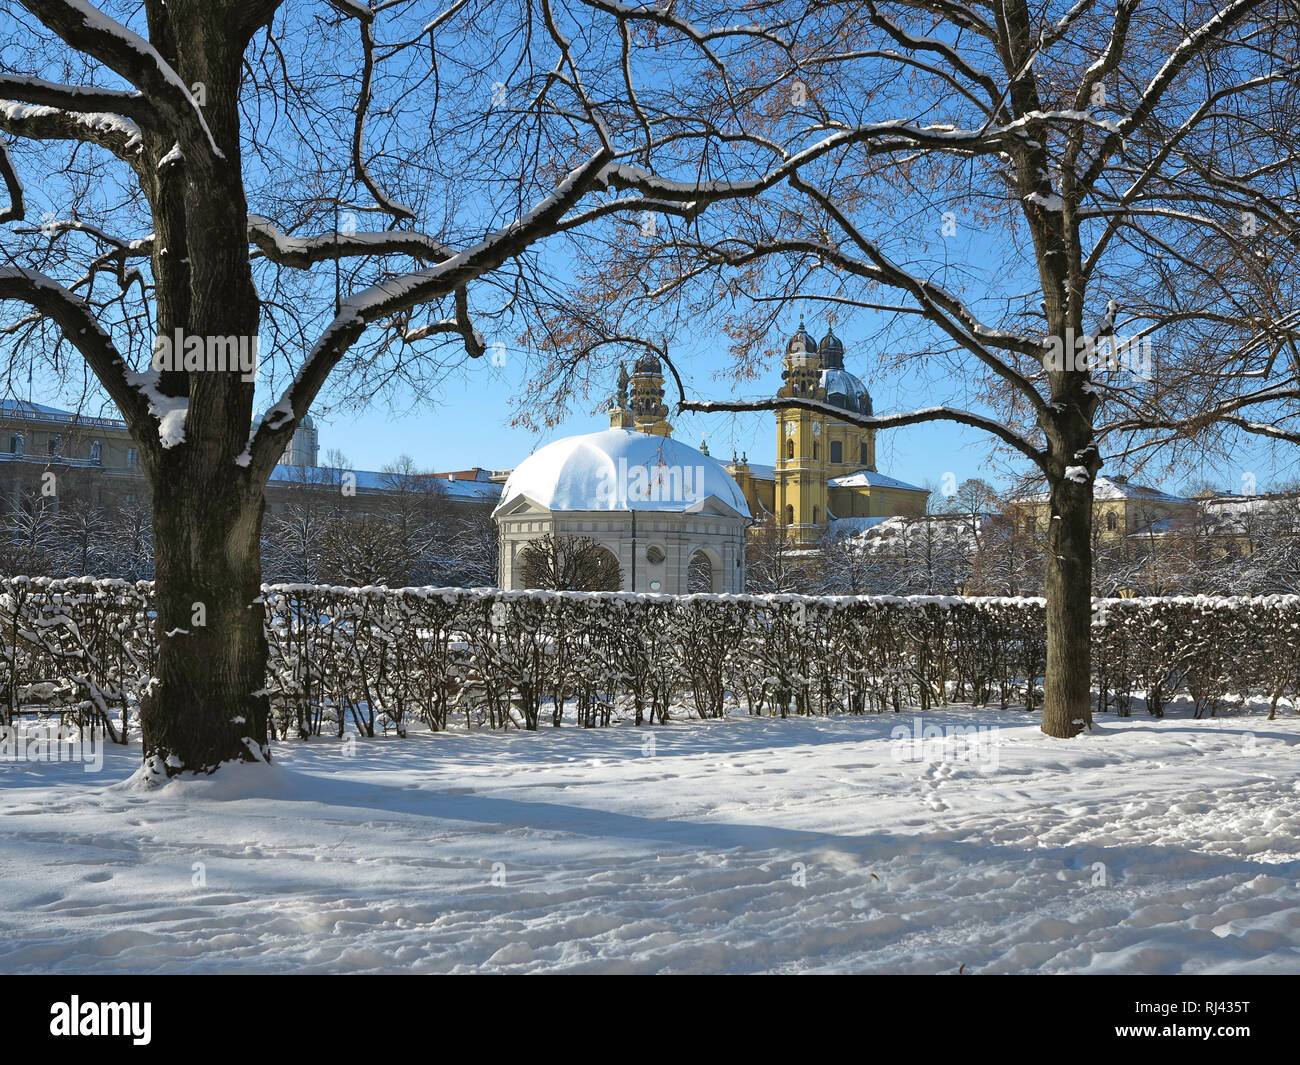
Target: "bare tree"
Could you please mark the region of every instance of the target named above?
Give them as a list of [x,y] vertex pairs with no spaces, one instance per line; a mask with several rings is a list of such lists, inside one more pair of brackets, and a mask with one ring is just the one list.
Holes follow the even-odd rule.
[[769,516],[764,522],[750,529],[746,539],[746,591],[757,594],[800,593],[812,591],[816,558],[811,551],[797,552],[780,526]]
[[10,501],[0,523],[0,564],[6,574],[20,575],[52,576],[58,567],[59,531],[55,504],[47,497],[38,493],[28,493],[18,499]]
[[107,572],[106,546],[111,530],[111,524],[104,508],[85,499],[77,499],[61,505],[57,516],[58,551],[61,571],[72,576],[118,576],[119,574]]
[[[649,6],[639,28],[613,0],[453,0],[436,15],[416,0],[322,0],[313,6],[262,0],[108,0],[108,12],[83,0],[18,0],[0,13],[8,48],[0,72],[0,131],[13,141],[0,150],[6,264],[0,267],[0,300],[18,309],[0,330],[10,345],[10,382],[36,359],[73,386],[87,368],[91,399],[105,393],[127,422],[152,492],[159,654],[156,680],[142,708],[144,755],[152,775],[212,770],[228,760],[267,760],[266,647],[259,590],[264,486],[291,437],[329,382],[338,400],[363,400],[395,388],[435,389],[450,369],[489,350],[483,327],[499,333],[521,314],[538,322],[561,283],[550,273],[561,250],[541,255],[542,240],[623,239],[652,229],[646,218],[694,219],[709,204],[750,195],[785,175],[733,171],[725,133],[694,106],[748,63],[763,34],[726,28],[674,40],[671,57],[647,36],[677,25],[668,5]],[[640,94],[655,65],[672,60],[674,86]],[[265,416],[253,418],[258,376],[276,397]],[[32,199],[57,206],[38,225],[25,217]],[[201,602],[207,626],[192,624]]]
[[[774,4],[744,18],[769,36],[770,50],[745,83],[751,107],[716,117],[760,174],[774,161],[784,180],[647,246],[622,248],[616,266],[592,247],[576,351],[594,350],[614,338],[716,322],[731,336],[740,381],[772,353],[771,328],[795,301],[879,324],[879,348],[896,351],[900,366],[922,359],[947,371],[962,399],[886,416],[858,415],[795,393],[773,399],[706,401],[682,398],[686,411],[765,411],[792,406],[879,429],[944,419],[982,429],[1030,462],[1047,483],[1050,511],[1045,577],[1048,653],[1042,728],[1051,736],[1070,737],[1091,723],[1088,670],[1092,489],[1108,438],[1125,450],[1170,437],[1163,429],[1243,417],[1248,408],[1285,409],[1300,396],[1287,354],[1296,337],[1297,154],[1291,133],[1298,91],[1295,6],[1288,0],[1189,1],[1175,12],[1138,0],[1031,5],[1025,0],[869,0],[865,3]],[[686,35],[720,23],[716,6],[693,22],[629,9],[628,20],[656,19]],[[969,396],[985,401],[992,413],[969,408]],[[668,300],[676,312],[666,324],[660,309]],[[668,357],[668,337],[652,342]]]
[[463,514],[452,518],[444,527],[444,535],[438,545],[437,573],[439,583],[465,587],[494,587],[498,579],[499,531],[489,510],[484,507],[475,507]]
[[591,537],[547,534],[527,542],[520,550],[518,562],[524,587],[550,590],[593,591],[614,591],[622,588],[622,573],[617,560],[598,540]]
[[131,580],[148,580],[154,576],[152,511],[149,503],[128,499],[117,505],[110,513],[110,532],[107,539],[108,567],[110,573]]

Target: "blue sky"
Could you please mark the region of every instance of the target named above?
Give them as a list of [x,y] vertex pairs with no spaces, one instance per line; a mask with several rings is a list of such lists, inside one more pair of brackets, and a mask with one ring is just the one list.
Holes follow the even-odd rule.
[[[409,395],[359,411],[330,406],[329,385],[314,409],[322,452],[337,448],[359,469],[378,469],[405,453],[424,469],[512,468],[540,445],[567,434],[596,431],[608,425],[599,396],[573,405],[557,426],[542,434],[510,425],[514,402],[526,390],[530,367],[524,354],[509,347],[504,367],[481,359],[453,372],[430,399],[418,403]],[[939,486],[949,473],[956,482],[978,476],[1004,488],[1027,466],[1019,456],[996,452],[988,435],[947,422],[883,431],[877,441],[877,465],[882,472],[919,486]],[[969,396],[964,382],[936,362],[894,374],[884,372],[872,346],[880,324],[867,318],[835,327],[847,346],[846,366],[867,382],[879,414],[945,403],[989,413]],[[960,267],[959,275],[976,299],[1025,290],[1024,278],[1006,265],[1017,258],[1005,232],[988,232],[977,219],[962,213],[956,239],[938,241],[923,254]],[[1300,475],[1300,448],[1270,447],[1251,440],[1226,460],[1204,469],[1151,470],[1138,475],[1142,482],[1180,492],[1191,482],[1209,481],[1222,490],[1243,490],[1243,474],[1252,474],[1258,491],[1277,488]],[[725,460],[734,452],[747,452],[753,462],[772,463],[775,449],[774,416],[768,412],[745,415],[674,415],[675,436],[695,446],[704,434],[714,455]],[[721,374],[730,360],[724,338],[700,335],[688,349],[671,352],[694,398],[754,398],[773,395],[780,383],[780,366],[775,361],[739,391]],[[63,210],[57,199],[47,200],[42,182],[33,180],[28,188],[32,215]],[[65,406],[72,401],[38,380],[30,398]],[[798,325],[798,310],[790,308],[772,345],[776,348]],[[927,223],[921,213],[915,238],[932,226],[935,239],[940,234],[938,213]],[[810,312],[808,329],[820,337],[826,324]],[[258,398],[263,409],[279,398],[267,389]],[[466,211],[480,198],[460,197],[458,210]],[[460,221],[471,229],[483,219],[466,217]],[[567,263],[555,262],[555,273],[563,277]],[[330,277],[323,273],[320,283],[328,290]],[[509,49],[500,60],[508,68]],[[270,129],[258,132],[269,141]],[[490,342],[509,338],[488,336]]]
[[[503,367],[492,366],[485,358],[446,379],[436,400],[411,411],[376,407],[360,412],[329,410],[317,415],[321,452],[337,447],[357,468],[377,469],[405,452],[421,467],[442,470],[482,467],[497,469],[513,467],[540,445],[569,434],[592,432],[608,426],[605,414],[577,403],[560,424],[542,434],[509,425],[514,402],[526,385],[528,366],[522,353],[510,352]],[[996,453],[991,438],[977,430],[943,421],[880,432],[877,444],[877,465],[881,471],[920,486],[938,487],[948,472],[958,481],[978,476],[1004,488],[1026,465],[1018,456]],[[1184,466],[1168,474],[1162,470],[1141,474],[1138,480],[1176,491],[1191,482],[1209,480],[1222,490],[1243,491],[1243,473],[1253,473],[1260,492],[1274,489],[1300,474],[1300,450],[1257,445],[1239,447],[1228,460],[1195,470]],[[774,416],[767,412],[741,415],[673,415],[674,436],[697,447],[703,433],[714,456],[726,460],[734,452],[747,452],[751,461],[771,464],[775,456]],[[838,327],[846,346],[846,367],[867,382],[879,414],[941,403],[971,407],[959,384],[900,379],[883,374],[868,351],[856,344],[853,329]],[[729,381],[713,379],[728,362],[721,339],[715,345],[701,344],[697,353],[674,353],[687,385],[699,397],[715,398],[771,396],[780,385],[780,366],[770,365],[762,377],[738,390]],[[809,330],[819,336],[825,328],[809,319]],[[798,323],[792,315],[789,332]]]

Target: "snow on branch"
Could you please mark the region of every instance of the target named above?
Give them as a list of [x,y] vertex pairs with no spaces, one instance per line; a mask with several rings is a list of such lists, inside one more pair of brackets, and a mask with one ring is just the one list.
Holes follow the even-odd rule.
[[342,258],[372,255],[404,255],[421,261],[438,262],[447,260],[455,254],[454,250],[425,234],[405,231],[366,231],[319,234],[307,237],[288,236],[272,221],[256,214],[248,217],[249,239],[267,259],[281,266],[307,268],[317,263]]
[[24,7],[74,49],[97,59],[131,84],[181,131],[188,131],[187,139],[197,146],[202,143],[216,159],[223,158],[199,105],[182,79],[150,43],[85,0],[20,0]]
[[139,426],[148,415],[147,400],[128,381],[129,368],[122,358],[111,337],[86,302],[51,278],[35,270],[13,267],[0,267],[0,301],[11,300],[27,304],[58,325],[64,338],[77,349],[130,424]]

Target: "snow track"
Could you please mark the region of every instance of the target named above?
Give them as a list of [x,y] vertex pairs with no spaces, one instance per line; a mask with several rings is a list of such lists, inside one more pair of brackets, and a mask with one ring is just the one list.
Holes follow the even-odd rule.
[[655,728],[654,755],[642,754],[649,729],[429,736],[357,742],[355,758],[335,741],[277,744],[275,769],[243,767],[148,794],[123,783],[139,751],[114,752],[99,777],[68,764],[1,764],[0,869],[9,903],[0,921],[0,971],[601,971],[1178,972],[1300,971],[1300,720],[1245,716],[1205,721],[1106,718],[1093,734],[1072,742],[1050,741],[1020,712],[952,710],[926,714],[925,724],[996,723],[996,764],[894,761],[890,729],[914,724],[911,715],[781,721],[741,719]]

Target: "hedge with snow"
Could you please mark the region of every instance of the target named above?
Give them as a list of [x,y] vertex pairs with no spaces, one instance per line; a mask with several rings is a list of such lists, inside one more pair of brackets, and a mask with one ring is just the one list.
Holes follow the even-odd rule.
[[[637,724],[666,722],[671,713],[715,719],[733,710],[772,715],[884,712],[957,702],[1034,708],[1040,700],[1045,656],[1044,603],[1034,598],[744,596],[275,585],[263,588],[270,653],[266,686],[277,736],[385,730],[403,734],[412,720],[439,731],[456,722],[499,729],[569,722],[592,728],[623,719]],[[1175,695],[1189,695],[1199,717],[1245,697],[1264,698],[1273,706],[1300,698],[1300,595],[1251,598],[1202,597],[1095,600],[1091,651],[1097,708],[1127,716],[1139,696],[1155,717]],[[77,727],[101,727],[116,741],[125,742],[154,667],[156,652],[150,582],[12,577],[0,580],[0,711],[7,725],[22,715],[56,716]]]

